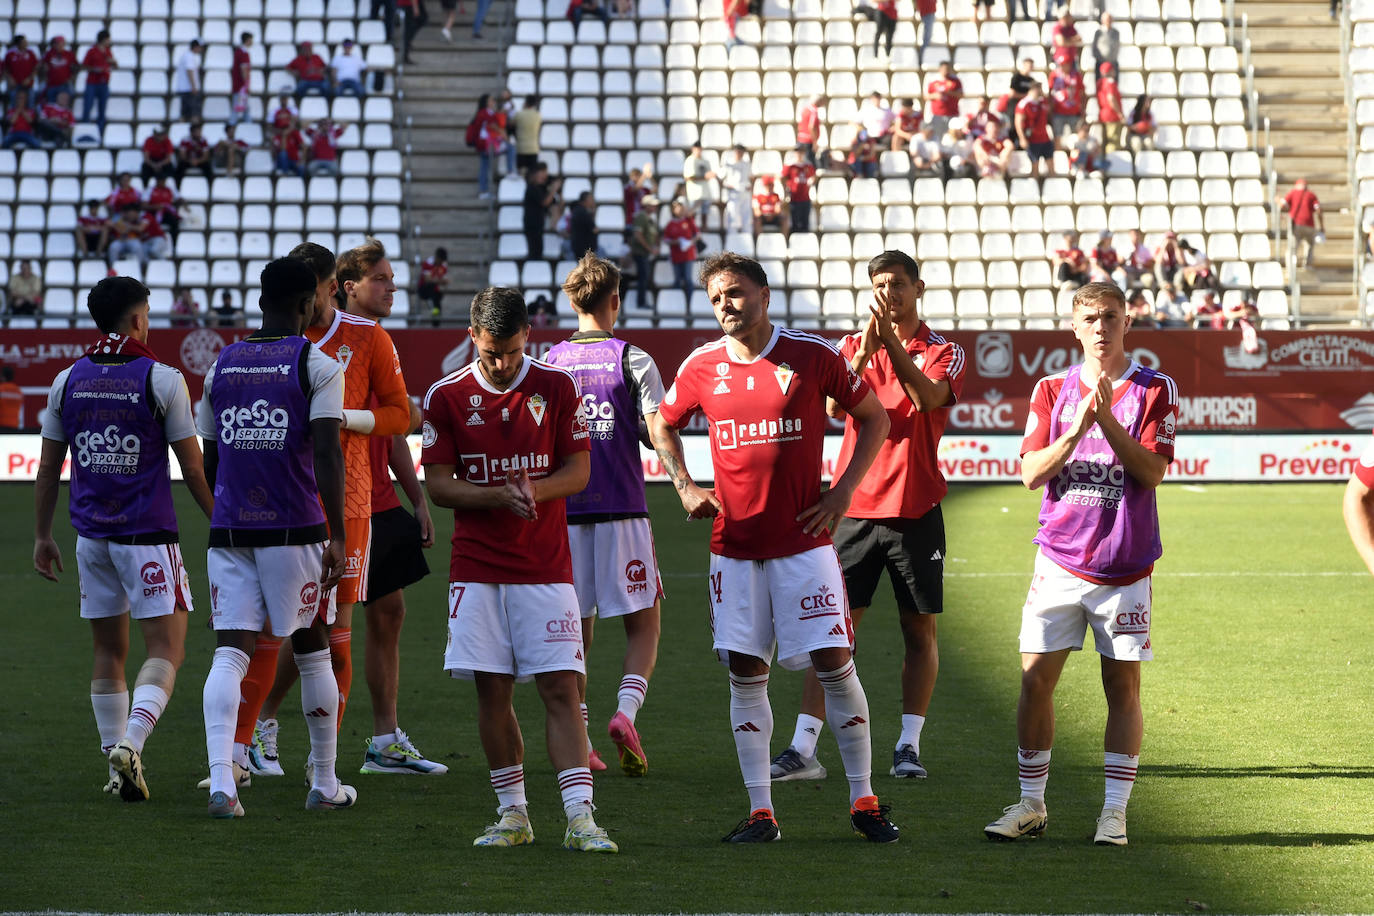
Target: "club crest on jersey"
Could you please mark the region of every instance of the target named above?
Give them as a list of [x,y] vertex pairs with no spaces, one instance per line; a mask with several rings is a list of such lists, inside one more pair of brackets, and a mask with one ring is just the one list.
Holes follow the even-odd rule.
[[783,394],[787,394],[795,374],[794,370],[786,363],[780,363],[774,373],[776,379]]
[[472,408],[480,408],[483,400],[481,394],[472,394],[469,398],[469,403]]
[[509,408],[503,407],[501,410],[501,418],[503,422],[509,422],[510,418],[510,413]]
[[730,363],[723,361],[716,364],[716,371],[717,377],[723,378],[728,376],[730,371]]
[[352,354],[352,349],[347,344],[339,345],[335,358],[341,364],[345,371],[348,369]]
[[547,404],[544,398],[537,394],[532,396],[526,401],[526,405],[537,425],[541,425],[547,409]]

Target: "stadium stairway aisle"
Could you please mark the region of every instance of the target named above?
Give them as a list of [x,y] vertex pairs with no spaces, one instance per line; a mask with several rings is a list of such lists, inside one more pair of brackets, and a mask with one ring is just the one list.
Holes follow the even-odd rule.
[[477,200],[478,155],[464,145],[464,132],[481,94],[500,91],[505,38],[500,27],[508,0],[495,0],[487,17],[482,41],[473,41],[471,33],[475,0],[468,0],[453,29],[454,44],[446,43],[439,32],[445,13],[437,3],[429,4],[430,24],[418,33],[411,53],[416,64],[403,68],[399,81],[404,116],[411,118],[412,224],[421,231],[418,238],[408,239],[407,260],[430,257],[436,245],[445,247],[449,254],[449,287],[444,303],[444,319],[465,321],[473,291],[486,284],[491,242],[488,201]]
[[[1305,176],[1326,212],[1327,242],[1317,248],[1314,270],[1300,269],[1302,319],[1309,322],[1347,321],[1358,317],[1353,281],[1353,220],[1347,164],[1347,110],[1341,72],[1339,21],[1329,18],[1329,0],[1238,0],[1236,16],[1248,15],[1256,89],[1260,96],[1259,117],[1269,117],[1280,194],[1286,193],[1294,180]],[[1282,261],[1282,250],[1274,255]]]

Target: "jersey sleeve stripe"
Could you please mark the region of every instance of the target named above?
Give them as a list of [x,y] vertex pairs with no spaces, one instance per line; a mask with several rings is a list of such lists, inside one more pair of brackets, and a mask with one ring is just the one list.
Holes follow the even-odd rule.
[[964,372],[966,360],[966,354],[964,348],[957,344],[952,344],[952,351],[953,355],[947,373],[948,377],[953,378],[957,378]]
[[467,366],[446,376],[433,384],[428,390],[423,401],[423,408],[429,410],[431,399],[438,390],[442,388],[453,384],[465,378],[472,370],[472,366]]
[[832,344],[829,340],[798,330],[787,328],[780,328],[780,335],[789,339],[821,345],[837,355],[841,355],[839,349]]

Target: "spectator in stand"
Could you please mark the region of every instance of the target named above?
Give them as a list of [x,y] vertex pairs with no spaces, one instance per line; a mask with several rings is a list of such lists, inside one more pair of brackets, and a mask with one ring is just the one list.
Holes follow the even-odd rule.
[[1043,163],[1049,176],[1054,174],[1053,157],[1055,145],[1049,129],[1050,106],[1039,83],[1033,83],[1026,97],[1017,104],[1015,111],[1015,122],[1016,132],[1021,141],[1020,146],[1029,154],[1033,177],[1040,177]]
[[82,61],[82,67],[86,72],[86,82],[83,94],[83,112],[81,118],[82,122],[90,123],[92,108],[97,112],[96,122],[102,131],[105,127],[111,71],[119,66],[111,49],[112,41],[109,31],[103,28],[97,35],[96,43],[88,49]]
[[122,207],[111,228],[112,238],[108,248],[109,258],[113,262],[129,259],[136,259],[143,263],[142,227],[143,223],[138,203],[130,203]]
[[1076,66],[1083,46],[1082,39],[1078,32],[1072,15],[1066,4],[1051,34],[1052,45],[1051,49],[1053,59],[1059,66],[1070,62]]
[[297,56],[288,63],[285,69],[292,74],[296,81],[294,96],[298,103],[306,93],[317,93],[332,99],[332,89],[330,85],[325,61],[313,51],[313,44],[307,41],[297,44]]
[[953,74],[951,65],[947,60],[939,65],[938,76],[927,83],[926,94],[928,113],[926,120],[932,124],[938,137],[947,131],[949,119],[959,116],[959,103],[963,96],[963,88],[961,80]]
[[745,232],[752,226],[752,212],[751,201],[753,181],[751,162],[743,145],[737,144],[727,155],[720,179],[725,198],[724,225],[726,232]]
[[541,328],[554,326],[557,320],[556,307],[546,294],[540,293],[527,305],[530,326],[534,328]]
[[278,140],[282,135],[295,127],[300,112],[293,101],[289,88],[283,88],[280,93],[277,106],[272,113],[268,126],[268,140],[275,147]]
[[980,138],[989,132],[990,127],[996,123],[1002,130],[998,133],[1006,139],[1008,131],[1004,120],[998,118],[989,108],[989,100],[985,95],[975,101],[976,109],[965,118],[966,127],[971,137]]
[[441,35],[447,43],[453,43],[452,29],[456,22],[457,16],[464,11],[459,0],[440,0],[440,7],[446,12],[445,20],[441,28]]
[[482,40],[483,36],[481,30],[488,12],[492,4],[493,0],[477,0],[477,5],[474,19],[472,37],[475,40]]
[[214,147],[212,153],[212,159],[215,166],[222,170],[225,175],[232,176],[238,174],[240,164],[248,150],[248,144],[236,137],[236,126],[232,123],[226,125],[223,138]]
[[550,180],[547,164],[539,160],[526,171],[526,188],[524,193],[522,226],[527,245],[528,257],[541,260],[544,256],[544,234],[549,221],[550,209],[562,184],[562,178]]
[[233,48],[230,72],[231,84],[231,93],[230,97],[231,113],[228,121],[229,125],[251,122],[251,115],[249,107],[252,69],[250,50],[254,41],[253,32],[243,31],[240,35],[240,43]]
[[1105,152],[1110,152],[1120,146],[1120,133],[1125,123],[1115,65],[1110,63],[1100,65],[1096,91],[1099,110],[1098,115],[1101,141]]
[[691,148],[690,153],[684,160],[683,168],[684,190],[686,204],[694,213],[701,226],[705,226],[712,196],[711,191],[711,182],[717,178],[702,150],[701,144],[697,143]]
[[1174,232],[1169,231],[1154,253],[1155,274],[1158,285],[1162,288],[1166,287],[1177,288],[1181,279],[1181,269],[1184,263],[1184,253]]
[[1185,328],[1191,326],[1188,313],[1188,300],[1178,292],[1173,284],[1165,282],[1155,296],[1154,307],[1155,326],[1162,328]]
[[963,119],[956,117],[949,120],[947,130],[940,143],[945,179],[974,177],[977,168],[974,150],[974,144],[965,131]]
[[993,4],[993,0],[974,0],[974,21],[979,25],[989,20]]
[[790,237],[790,222],[787,211],[783,206],[782,200],[775,188],[775,179],[773,175],[763,175],[760,180],[761,184],[760,190],[753,197],[752,205],[753,213],[753,232],[756,237],[766,227],[778,228],[786,238]]
[[142,217],[140,234],[141,242],[140,262],[144,270],[150,260],[158,260],[170,258],[172,251],[171,242],[158,215],[151,212],[145,212]]
[[571,215],[569,235],[572,251],[572,260],[580,260],[587,252],[598,253],[594,195],[591,191],[584,191],[579,196],[571,209]]
[[1080,123],[1073,138],[1068,142],[1066,149],[1070,157],[1070,169],[1074,176],[1084,178],[1105,169],[1105,161],[1101,154],[1101,143],[1091,135],[1090,127],[1085,123]]
[[449,282],[447,262],[448,255],[445,247],[436,247],[432,257],[424,260],[420,263],[417,291],[418,298],[429,305],[431,318],[437,321],[442,315],[442,300]]
[[1001,128],[997,121],[992,121],[984,134],[973,142],[974,158],[978,168],[978,173],[981,177],[1003,179],[1007,178],[1007,170],[1015,148],[1011,141],[1001,135]]
[[174,297],[170,310],[170,323],[172,327],[197,327],[200,322],[200,306],[195,300],[191,290],[186,287],[176,287],[174,291]]
[[1125,292],[1127,276],[1122,266],[1120,256],[1112,244],[1113,234],[1110,230],[1104,229],[1099,232],[1098,242],[1091,252],[1092,267],[1089,278],[1094,282],[1105,282],[1114,283]]
[[106,199],[106,204],[111,214],[116,216],[124,210],[128,205],[141,206],[142,192],[133,185],[132,174],[125,172],[118,174],[115,188]]
[[1202,293],[1199,302],[1191,299],[1186,309],[1186,319],[1188,325],[1195,328],[1221,330],[1225,328],[1225,315],[1214,291],[1209,290]]
[[1220,288],[1219,278],[1204,250],[1194,246],[1185,240],[1180,240],[1179,246],[1183,253],[1184,261],[1181,270],[1181,287],[1184,293],[1190,296],[1199,290],[1211,290],[1219,292]]
[[290,127],[279,134],[274,140],[275,158],[275,168],[278,173],[304,177],[306,156],[307,139],[298,119],[293,116]]
[[144,182],[159,176],[174,177],[176,169],[175,149],[168,135],[168,126],[164,124],[155,127],[152,134],[142,144],[143,162],[141,168],[141,176]]
[[1248,326],[1252,328],[1258,323],[1259,317],[1258,309],[1253,297],[1253,291],[1249,291],[1246,295],[1235,300],[1230,304],[1223,304],[1222,311],[1225,329],[1231,329]]
[[12,315],[29,316],[40,314],[42,308],[44,290],[41,277],[33,272],[31,260],[19,261],[18,270],[10,279],[7,290],[7,312]]
[[179,230],[180,222],[179,208],[182,203],[175,190],[168,186],[166,176],[159,175],[155,180],[155,184],[146,190],[142,204],[145,215],[150,215],[171,233],[174,239]]
[[687,205],[680,200],[674,200],[671,206],[671,219],[663,229],[662,236],[667,242],[675,280],[675,284],[689,301],[694,285],[691,269],[697,257],[697,244],[700,239],[698,228]]
[[[415,36],[428,23],[429,19],[423,0],[396,0],[396,5],[402,12],[404,16],[403,53],[403,63],[408,64],[415,64],[410,53]],[[474,24],[475,29],[480,26],[480,21]],[[479,10],[481,9],[479,0]]]
[[539,160],[540,152],[539,136],[542,125],[542,115],[538,108],[539,102],[538,96],[533,94],[525,96],[524,105],[513,117],[513,129],[516,153],[515,166],[522,173],[526,172]]
[[819,141],[820,119],[820,110],[827,103],[824,95],[815,95],[804,102],[799,109],[796,128],[796,137],[799,149],[811,166],[815,167],[817,163],[816,152],[816,145]]
[[188,48],[176,61],[173,90],[180,98],[180,121],[197,121],[201,116],[204,100],[203,80],[201,74],[201,58],[203,47],[199,39],[193,39]]
[[610,24],[610,12],[596,0],[570,0],[564,16],[574,23],[575,35],[580,26],[583,17],[590,15],[600,19],[608,28]]
[[636,280],[636,307],[648,308],[654,263],[660,247],[661,231],[658,222],[659,199],[651,195],[643,198],[641,207],[636,213],[630,226],[629,241],[630,254],[635,266]]
[[211,148],[203,135],[203,124],[198,121],[192,123],[188,134],[177,147],[176,156],[177,161],[175,175],[179,187],[182,183],[187,172],[191,170],[198,170],[208,182],[214,178]]
[[1123,134],[1126,143],[1133,152],[1139,152],[1143,149],[1153,149],[1156,127],[1155,118],[1151,110],[1152,100],[1148,94],[1141,94],[1137,98],[1126,124]]
[[307,174],[339,177],[338,144],[348,125],[335,123],[327,117],[319,120],[307,134],[310,147],[309,160],[306,169]]
[[899,107],[890,134],[890,148],[894,151],[906,151],[913,140],[919,135],[923,119],[923,112],[915,106],[915,100],[911,98],[902,98],[899,102]]
[[882,145],[887,145],[896,116],[889,106],[885,103],[881,94],[873,91],[858,108],[854,123],[876,143]]
[[1090,281],[1090,267],[1088,258],[1078,245],[1078,234],[1074,232],[1065,232],[1062,236],[1063,247],[1053,253],[1052,264],[1055,274],[1055,281],[1061,291],[1072,291]]
[[811,192],[817,176],[814,163],[807,158],[807,151],[800,143],[796,150],[789,152],[781,174],[788,198],[791,230],[801,232],[810,232]]
[[1109,13],[1103,12],[1100,18],[1099,27],[1093,38],[1092,49],[1095,71],[1100,73],[1102,64],[1108,63],[1117,68],[1121,41],[1120,31],[1113,24],[1113,16]]
[[868,134],[867,130],[860,130],[857,134],[855,140],[848,153],[846,161],[849,168],[851,177],[872,178],[877,178],[880,153],[880,147],[877,140]]
[[726,45],[727,49],[733,48],[741,43],[737,35],[737,28],[738,20],[749,13],[749,0],[723,0],[723,17],[726,27],[728,39]]
[[1129,287],[1153,289],[1155,285],[1154,264],[1154,255],[1144,241],[1142,231],[1134,229],[1130,231],[1129,251],[1123,265]]
[[890,57],[891,55],[898,15],[896,0],[876,0],[876,5],[860,3],[854,8],[854,15],[874,21],[876,27],[873,51],[875,58],[879,53],[880,44],[885,37],[885,53]]
[[997,115],[1001,117],[1008,130],[1008,134],[1018,149],[1023,148],[1019,132],[1015,128],[1015,113],[1017,105],[1026,97],[1032,85],[1037,82],[1034,74],[1034,59],[1024,57],[1019,64],[1017,70],[1010,78],[1008,93],[999,98],[995,108]]
[[49,40],[48,47],[42,58],[41,69],[45,88],[41,97],[43,101],[54,101],[62,91],[67,93],[69,97],[74,97],[74,85],[77,63],[75,54],[67,45],[64,36],[56,35]]
[[329,65],[329,76],[335,95],[353,95],[361,98],[366,95],[365,83],[366,65],[361,55],[357,54],[354,41],[350,38],[345,38],[342,43],[339,52],[334,56]]
[[944,179],[945,175],[944,158],[939,139],[935,137],[933,124],[926,123],[922,127],[917,139],[911,144],[910,153],[913,169],[916,176],[932,176]]
[[644,199],[651,195],[651,167],[646,165],[646,169],[632,168],[629,172],[627,180],[623,188],[623,205],[627,235],[635,217],[644,206]]
[[31,99],[36,97],[36,81],[40,60],[38,55],[29,45],[24,34],[15,34],[0,64],[0,69],[11,93],[21,89],[27,91]]
[[479,199],[486,200],[491,199],[491,185],[496,162],[505,141],[505,135],[493,97],[489,94],[482,94],[478,100],[477,109],[472,122],[475,127],[476,136],[475,145],[479,155],[479,173],[478,177]]
[[70,147],[75,121],[75,115],[72,109],[71,94],[63,89],[40,107],[36,127],[38,139],[50,142],[59,147]]
[[110,220],[102,213],[103,203],[95,198],[87,202],[88,212],[77,217],[76,242],[80,258],[103,257],[109,242]]
[[[1299,178],[1286,195],[1276,201],[1281,212],[1286,211],[1289,215],[1289,228],[1296,247],[1295,253],[1300,266],[1312,267],[1315,245],[1325,240],[1324,212],[1316,195],[1309,189],[1306,179]],[[1307,251],[1304,259],[1302,249],[1305,244]]]
[[1137,288],[1130,295],[1127,302],[1127,314],[1132,329],[1149,329],[1157,327],[1153,306],[1144,292]]
[[937,0],[915,0],[916,11],[922,23],[922,35],[920,53],[923,64],[932,38],[937,9]]
[[[1016,10],[1016,0],[1007,0],[1007,19],[1009,24],[1017,21]],[[1021,9],[1021,18],[1029,21],[1033,21],[1032,15],[1029,11],[1028,0],[1019,0]]]
[[0,145],[6,148],[21,146],[32,148],[41,148],[42,144],[34,134],[38,116],[31,104],[28,89],[19,89],[14,92],[10,108],[4,113],[5,131]]
[[229,290],[222,290],[220,298],[220,302],[213,310],[215,318],[214,325],[221,328],[242,326],[244,312],[235,304],[233,293]]
[[379,19],[383,22],[386,42],[391,43],[393,34],[393,30],[397,14],[396,0],[371,0],[369,18]]
[[1050,78],[1049,95],[1051,102],[1052,139],[1058,141],[1066,134],[1076,131],[1084,116],[1086,99],[1083,76],[1073,59],[1058,63]]

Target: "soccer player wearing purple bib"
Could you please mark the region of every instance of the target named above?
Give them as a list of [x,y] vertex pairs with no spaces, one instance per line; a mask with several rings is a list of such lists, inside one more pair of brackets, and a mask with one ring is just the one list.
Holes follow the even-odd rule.
[[338,437],[343,411],[343,368],[300,335],[315,315],[317,277],[308,265],[296,259],[283,258],[268,263],[261,273],[263,328],[222,349],[207,376],[196,428],[204,440],[207,475],[216,489],[207,563],[217,644],[204,688],[203,707],[210,772],[209,814],[217,819],[243,816],[232,765],[235,726],[243,679],[259,633],[269,626],[274,637],[291,639],[300,676],[302,706],[310,735],[312,784],[305,806],[312,811],[352,807],[358,794],[335,775],[339,694],[332,670],[327,626],[332,622],[333,603],[327,594],[339,581],[345,564],[343,459]]
[[[53,382],[42,426],[42,451],[35,484],[36,514],[34,564],[37,573],[55,582],[63,568],[61,554],[51,534],[61,471],[70,445],[73,450],[69,512],[78,536],[76,551],[82,617],[91,621],[94,646],[91,700],[110,778],[104,790],[131,802],[149,798],[140,755],[168,701],[182,660],[192,598],[181,556],[168,467],[168,446],[175,453],[190,492],[208,516],[212,508],[184,381],[179,371],[158,361],[148,346],[148,288],[131,277],[109,277],[98,282],[87,297],[88,311],[105,336]],[[130,615],[139,622],[148,655],[137,676],[131,705],[125,679]]]
[[1045,794],[1054,734],[1053,692],[1069,654],[1082,648],[1086,628],[1093,631],[1108,708],[1104,745],[1105,800],[1094,840],[1098,845],[1127,845],[1125,810],[1136,775],[1144,725],[1140,701],[1140,662],[1150,660],[1151,572],[1162,551],[1155,494],[1173,457],[1178,397],[1174,380],[1131,359],[1123,343],[1130,321],[1122,291],[1111,283],[1089,283],[1074,294],[1072,328],[1084,351],[1084,362],[1036,383],[1021,451],[1023,481],[1029,489],[1045,488],[1035,542],[1039,547],[1020,632],[1023,673],[1017,719],[1020,799],[983,830],[991,840],[1009,840],[1042,834],[1047,822]]
[[[585,654],[590,650],[594,618],[622,618],[626,633],[625,660],[617,697],[618,706],[606,729],[617,747],[621,768],[629,776],[643,776],[648,764],[635,723],[655,663],[660,630],[660,600],[663,594],[646,503],[639,442],[647,442],[645,419],[658,411],[665,391],[655,362],[644,350],[612,336],[619,310],[620,271],[611,263],[589,252],[567,277],[564,286],[579,322],[579,332],[550,350],[547,361],[574,374],[582,393],[582,408],[590,430],[592,449],[590,480],[586,489],[567,498],[567,511],[576,590],[580,607]],[[581,713],[587,721],[586,678],[581,679]],[[605,764],[589,749],[592,770],[605,769]]]

